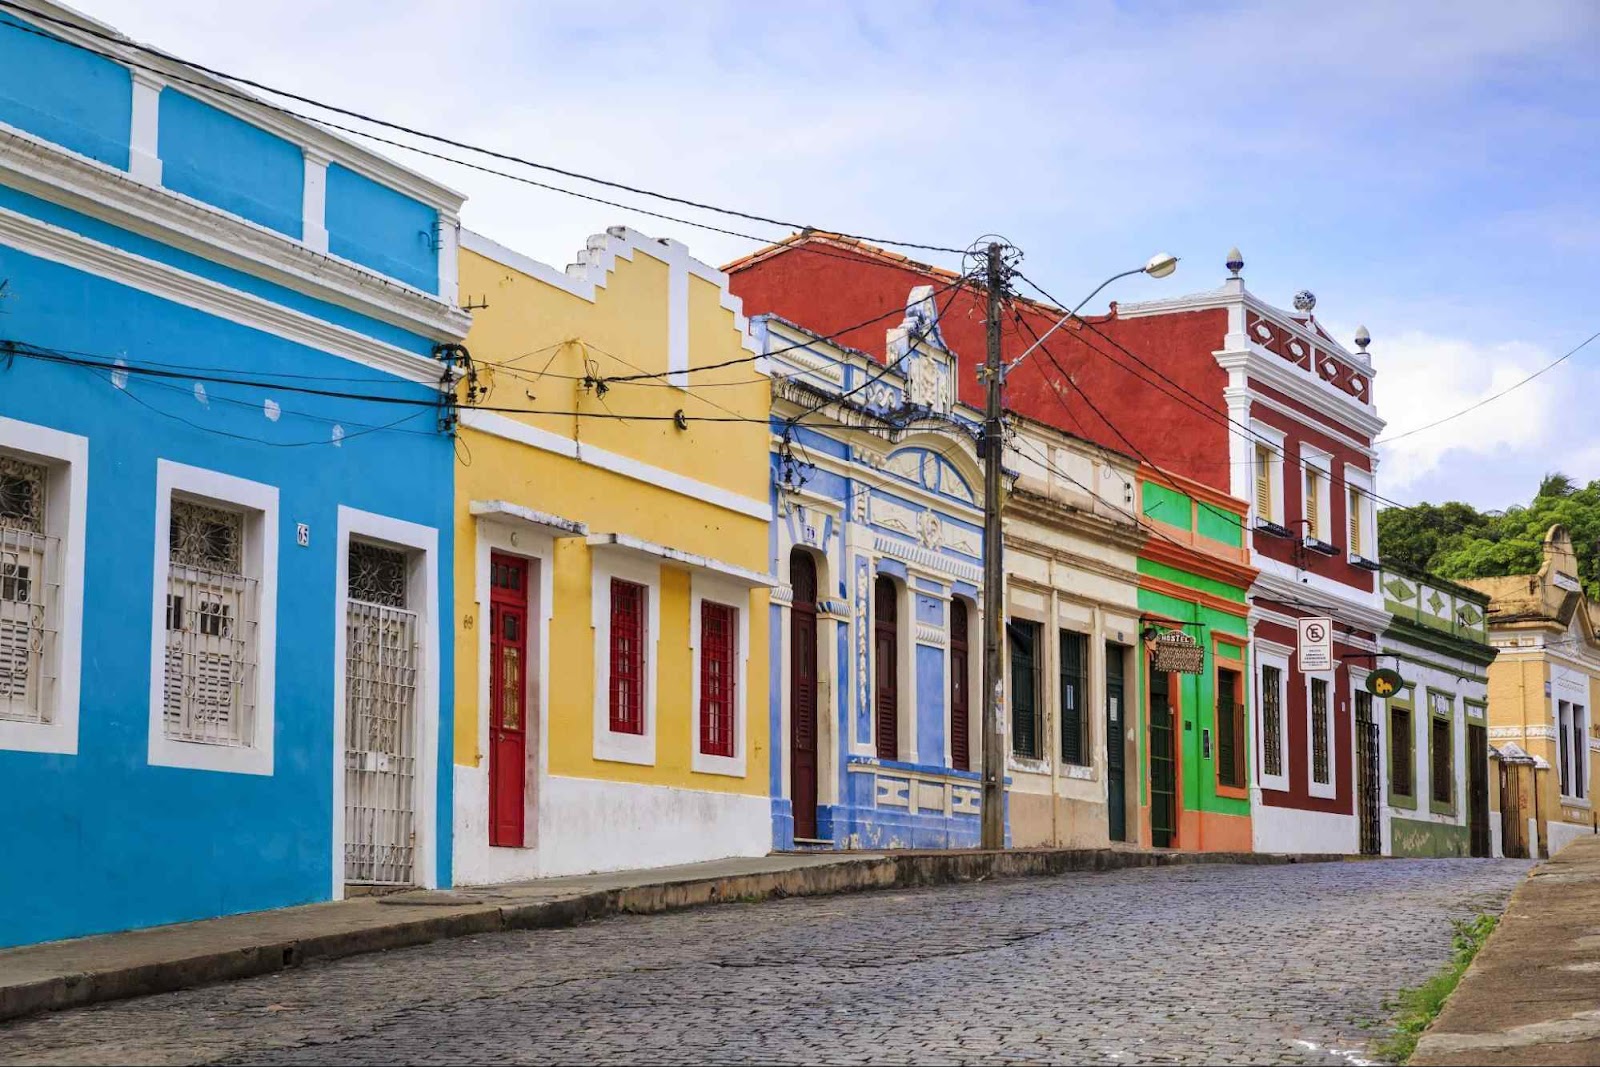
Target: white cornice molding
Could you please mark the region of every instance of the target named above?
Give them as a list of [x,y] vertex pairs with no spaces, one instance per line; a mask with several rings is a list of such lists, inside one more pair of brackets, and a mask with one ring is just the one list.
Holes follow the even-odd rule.
[[[1382,431],[1386,423],[1363,403],[1319,378],[1313,378],[1290,370],[1294,365],[1252,343],[1248,349],[1219,350],[1212,353],[1218,364],[1225,371],[1241,370],[1249,378],[1254,378],[1315,410],[1320,411],[1374,438]],[[1317,420],[1303,413],[1295,412],[1295,417],[1306,422],[1308,426],[1327,428]],[[1328,409],[1329,400],[1337,402],[1333,410]]]
[[[1377,449],[1348,434],[1341,432],[1315,420],[1309,420],[1304,413],[1253,390],[1248,390],[1249,403],[1258,404],[1294,419],[1321,434],[1340,442],[1358,453],[1371,459],[1377,458]],[[1274,430],[1282,441],[1282,432]],[[1371,474],[1368,470],[1363,474]]]
[[440,298],[340,258],[312,250],[303,243],[173,191],[138,181],[126,174],[0,122],[0,183],[178,249],[437,341],[461,341],[470,326],[470,316]]
[[[1362,599],[1350,599],[1321,587],[1300,584],[1263,569],[1250,589],[1251,612],[1274,621],[1282,621],[1272,617],[1271,609],[1258,608],[1257,601],[1262,599],[1288,604],[1306,611],[1321,611],[1345,623],[1371,632],[1380,637],[1387,629],[1393,616],[1372,604],[1373,595],[1350,589],[1351,594]],[[1285,625],[1294,625],[1292,619]]]
[[73,267],[242,325],[410,380],[438,388],[441,375],[440,363],[429,357],[410,352],[266,299],[90,239],[23,214],[0,208],[0,241],[22,252]]
[[460,409],[461,425],[484,433],[568,458],[685,496],[692,497],[739,514],[771,522],[773,507],[768,501],[754,498],[613,452],[576,441],[496,412],[487,412],[465,407]]
[[[29,0],[29,5],[56,18],[79,23],[128,43],[109,41],[92,33],[55,23],[29,23],[50,34],[114,57],[143,76],[166,76],[172,88],[300,146],[313,148],[345,167],[446,213],[458,213],[466,199],[465,195],[323,127],[286,114],[240,87],[209,75],[183,63],[137,47],[116,28],[52,0]],[[11,10],[8,15],[27,21],[26,16]]]

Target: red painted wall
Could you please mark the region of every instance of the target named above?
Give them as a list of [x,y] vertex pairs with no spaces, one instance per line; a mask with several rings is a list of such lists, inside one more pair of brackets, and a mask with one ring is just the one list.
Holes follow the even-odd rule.
[[[1226,410],[1222,397],[1227,377],[1210,354],[1220,348],[1226,332],[1226,311],[1214,310],[1135,319],[1094,319],[1094,325],[1159,372],[1140,367],[1134,358],[1088,330],[1063,328],[1045,344],[1090,400],[1086,404],[1042,353],[1037,351],[1008,378],[1006,404],[1012,410],[1125,454],[1141,450],[1157,466],[1226,491],[1230,486]],[[772,313],[824,336],[882,314],[882,319],[837,335],[838,342],[884,358],[886,331],[900,324],[905,301],[912,287],[933,284],[941,311],[941,332],[960,362],[960,399],[981,408],[985,397],[976,373],[986,354],[984,294],[965,288],[953,293],[938,293],[954,279],[944,271],[880,259],[830,244],[820,254],[792,246],[754,262],[730,267],[730,289],[743,300],[745,315]],[[1003,351],[1008,360],[1022,354],[1034,337],[1016,321],[1005,327]],[[1059,317],[1033,305],[1017,305],[1037,335],[1044,335]],[[1164,378],[1178,383],[1204,401],[1192,399]]]

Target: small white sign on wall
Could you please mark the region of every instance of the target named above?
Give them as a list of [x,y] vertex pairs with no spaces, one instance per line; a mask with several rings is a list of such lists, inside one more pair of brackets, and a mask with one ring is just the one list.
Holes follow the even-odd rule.
[[1310,617],[1298,620],[1298,637],[1297,654],[1299,671],[1307,673],[1332,670],[1332,639],[1333,619],[1326,617]]

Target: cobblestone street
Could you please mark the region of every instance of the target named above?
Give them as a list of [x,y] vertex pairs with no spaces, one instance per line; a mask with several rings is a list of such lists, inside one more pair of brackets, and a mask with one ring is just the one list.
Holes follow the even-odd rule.
[[574,929],[492,935],[318,965],[238,983],[55,1014],[0,1027],[0,1063],[786,1062],[1358,1063],[1386,1017],[1385,998],[1426,977],[1449,958],[1452,919],[1500,909],[1528,865],[1517,861],[1450,860],[1147,869],[923,890],[725,906],[668,915],[610,920]]

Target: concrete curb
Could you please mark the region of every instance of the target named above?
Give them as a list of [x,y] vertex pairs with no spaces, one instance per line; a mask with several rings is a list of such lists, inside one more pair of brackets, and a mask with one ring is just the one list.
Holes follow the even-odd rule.
[[160,960],[97,968],[16,981],[0,976],[0,1022],[38,1013],[264,975],[309,963],[492,932],[569,927],[613,915],[652,914],[716,904],[955,884],[999,878],[1050,876],[1074,872],[1205,864],[1273,864],[1340,861],[1351,858],[1337,855],[1284,855],[1241,853],[1184,853],[1099,849],[1095,850],[1044,850],[925,852],[854,858],[775,871],[683,879],[578,893],[565,897],[509,903],[415,904],[396,902],[394,916],[356,927],[292,937],[267,937],[258,943],[216,950],[180,951]]

